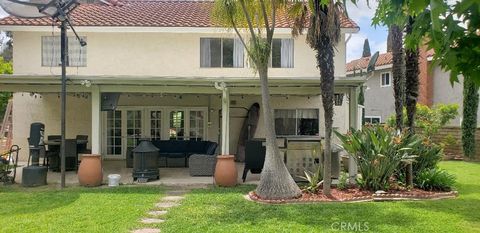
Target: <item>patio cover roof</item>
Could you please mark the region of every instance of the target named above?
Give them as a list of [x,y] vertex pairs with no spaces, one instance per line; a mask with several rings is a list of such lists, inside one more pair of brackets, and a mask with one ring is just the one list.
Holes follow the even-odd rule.
[[[259,81],[258,77],[219,78],[205,77],[176,77],[142,76],[68,76],[67,87],[67,92],[91,92],[91,86],[98,86],[102,92],[159,93],[173,93],[220,94],[221,92],[213,87],[215,82],[225,82],[229,88],[231,94],[260,94]],[[60,92],[60,76],[22,75],[0,75],[1,91],[22,92]],[[270,94],[286,94],[311,95],[320,94],[320,81],[319,77],[304,78],[295,79],[289,78],[269,78]],[[335,90],[341,92],[361,86],[365,81],[365,77],[356,77],[358,78],[340,79],[335,79]],[[85,85],[86,80],[90,85]]]

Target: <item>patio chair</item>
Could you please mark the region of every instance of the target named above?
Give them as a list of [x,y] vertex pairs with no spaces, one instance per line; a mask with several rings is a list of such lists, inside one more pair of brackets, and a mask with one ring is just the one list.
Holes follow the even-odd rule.
[[[77,153],[80,154],[87,154],[92,152],[87,149],[87,143],[80,143],[82,144],[77,143]],[[77,135],[76,138],[77,142],[79,140],[83,140],[88,141],[88,135]]]
[[78,161],[77,144],[77,140],[75,139],[66,139],[65,144],[65,170],[77,170],[78,166]]

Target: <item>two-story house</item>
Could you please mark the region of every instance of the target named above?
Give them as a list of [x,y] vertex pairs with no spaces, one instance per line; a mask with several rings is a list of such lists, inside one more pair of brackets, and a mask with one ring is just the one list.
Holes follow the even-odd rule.
[[[367,75],[367,67],[370,61],[370,57],[366,57],[350,61],[346,66],[346,71],[349,78],[360,76],[367,76],[367,80],[364,85],[365,107],[365,122],[372,123],[384,123],[391,116],[395,113],[393,84],[392,69],[392,53],[389,52],[380,54],[375,64],[375,70]],[[433,50],[428,50],[421,49],[419,60],[419,92],[418,103],[429,106],[437,104],[459,104],[459,116],[449,123],[450,126],[460,126],[462,118],[463,94],[463,77],[460,77],[460,83],[456,83],[452,86],[449,80],[450,73],[444,71],[438,66],[432,66]],[[480,109],[477,115],[477,120],[480,125]]]
[[[77,135],[88,135],[92,153],[102,154],[104,158],[124,159],[128,149],[135,146],[136,140],[142,137],[179,140],[199,139],[220,142],[222,122],[228,123],[221,115],[223,93],[214,86],[223,82],[229,89],[229,141],[230,153],[235,154],[240,131],[248,109],[252,104],[261,102],[258,76],[249,65],[246,53],[236,37],[234,31],[216,26],[211,19],[213,1],[152,1],[132,0],[113,3],[83,3],[71,13],[71,20],[76,30],[89,45],[81,47],[71,32],[68,36],[67,138],[73,138]],[[14,92],[13,103],[13,142],[24,148],[28,148],[29,125],[33,122],[44,122],[46,135],[58,135],[60,131],[60,86],[59,29],[50,18],[26,19],[7,17],[0,20],[0,30],[12,31],[15,43],[13,53],[14,74],[0,76],[0,90]],[[290,22],[285,15],[280,15],[276,26],[269,72],[271,99],[274,110],[277,134],[282,137],[321,137],[323,133],[323,114],[320,92],[320,79],[315,60],[315,52],[305,43],[305,35],[292,39]],[[358,111],[355,97],[363,81],[359,79],[341,79],[335,83],[335,92],[346,97],[335,107],[334,127],[343,132],[350,127],[358,127]],[[351,20],[342,15],[341,24],[341,43],[337,46],[335,60],[335,74],[339,79],[346,77],[345,34],[358,32],[359,27]],[[103,93],[119,93],[118,105],[114,111],[101,111]],[[264,136],[263,119],[261,115],[255,137],[260,138]],[[24,159],[28,150],[23,150]]]

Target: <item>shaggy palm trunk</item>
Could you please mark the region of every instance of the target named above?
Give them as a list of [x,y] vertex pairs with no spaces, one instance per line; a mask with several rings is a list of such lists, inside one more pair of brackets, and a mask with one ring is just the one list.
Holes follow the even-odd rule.
[[258,66],[257,65],[260,78],[262,98],[262,107],[265,127],[266,147],[266,154],[264,166],[262,170],[260,181],[256,189],[256,194],[264,199],[289,199],[301,196],[301,191],[289,173],[281,156],[280,151],[276,143],[276,134],[274,128],[273,112],[270,103],[270,97],[268,85],[268,71],[267,64],[264,65]]
[[[418,48],[416,49],[407,49],[406,53],[405,63],[406,71],[405,75],[406,81],[405,91],[406,97],[407,122],[410,133],[415,134],[415,125],[414,121],[416,112],[416,106],[418,97],[419,79],[418,81],[419,69],[419,63],[418,65],[419,53]],[[407,26],[406,30],[407,34],[411,34],[413,25],[413,18],[410,17]]]
[[395,107],[396,117],[396,127],[398,131],[401,131],[403,127],[403,115],[404,95],[405,91],[404,84],[404,80],[405,78],[403,70],[403,56],[402,35],[402,31],[400,27],[396,25],[391,26],[392,50],[393,61],[392,68],[392,72],[394,88]]
[[325,143],[324,158],[323,193],[326,195],[330,195],[331,191],[331,140],[333,120],[333,115],[334,111],[333,107],[334,101],[334,49],[331,45],[330,38],[322,34],[316,44],[316,53],[317,65],[320,69],[321,81],[321,90],[322,102],[324,110],[325,126]]
[[476,153],[475,136],[477,125],[477,116],[479,101],[479,88],[474,82],[471,77],[464,77],[463,94],[463,112],[462,131],[462,135],[463,151],[465,156],[469,158],[474,158]]

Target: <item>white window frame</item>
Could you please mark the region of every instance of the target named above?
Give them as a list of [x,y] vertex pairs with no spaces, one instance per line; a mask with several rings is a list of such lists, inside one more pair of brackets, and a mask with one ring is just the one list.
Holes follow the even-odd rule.
[[[292,38],[273,38],[272,42],[272,46],[270,55],[268,67],[270,68],[277,69],[291,69],[295,67],[295,40]],[[292,56],[292,66],[290,67],[281,67],[283,66],[277,67],[273,67],[273,40],[279,40],[281,41],[283,39],[288,39],[292,41],[292,50],[291,48]]]
[[365,123],[372,123],[372,120],[369,121],[371,122],[367,122],[366,119],[368,118],[372,119],[377,118],[379,119],[379,123],[382,123],[382,119],[381,116],[365,116],[364,119],[365,119]]
[[[390,87],[392,84],[392,76],[391,72],[384,72],[380,74],[380,86],[383,87]],[[388,76],[389,80],[388,85],[383,85],[383,80],[384,74],[388,74]]]
[[[87,47],[82,47],[76,37],[70,36],[68,37],[67,38],[67,50],[68,50],[66,55],[67,61],[67,67],[87,67],[88,62],[87,59]],[[61,56],[60,45],[61,41],[60,36],[53,36],[49,35],[51,36],[42,36],[41,39],[41,66],[44,67],[57,67],[61,66],[60,62],[57,64],[55,64],[55,54],[52,50],[52,61],[48,63],[44,63],[44,48],[44,40],[47,38],[54,38],[52,42],[52,48],[53,50],[53,46],[57,45],[58,47],[56,49],[58,54],[56,55]],[[69,57],[70,51],[70,46],[68,46],[72,44],[74,44],[78,45],[81,52],[79,53],[80,57],[77,59],[79,60],[77,65],[71,65],[70,63],[70,59],[73,59]],[[85,36],[81,36],[79,37],[85,41],[87,41],[87,37]],[[61,62],[61,60],[60,56],[58,60],[60,60]],[[72,41],[74,42],[69,42]],[[84,59],[84,64],[83,62]]]
[[[231,38],[225,37],[227,38],[209,37],[201,37],[199,41],[200,42],[199,46],[200,54],[200,58],[199,63],[200,61],[200,65],[199,67],[203,69],[218,68],[225,68],[229,69],[234,68],[244,68],[246,67],[245,62],[245,49],[243,49],[243,59],[242,66],[238,67],[233,66],[231,67],[224,67],[223,60],[223,48],[224,40],[229,39],[233,40],[235,44],[235,39],[237,38]],[[221,43],[220,50],[220,66],[218,67],[214,67],[210,66],[208,67],[202,66],[202,43],[201,44],[202,39],[220,39],[220,45]]]

